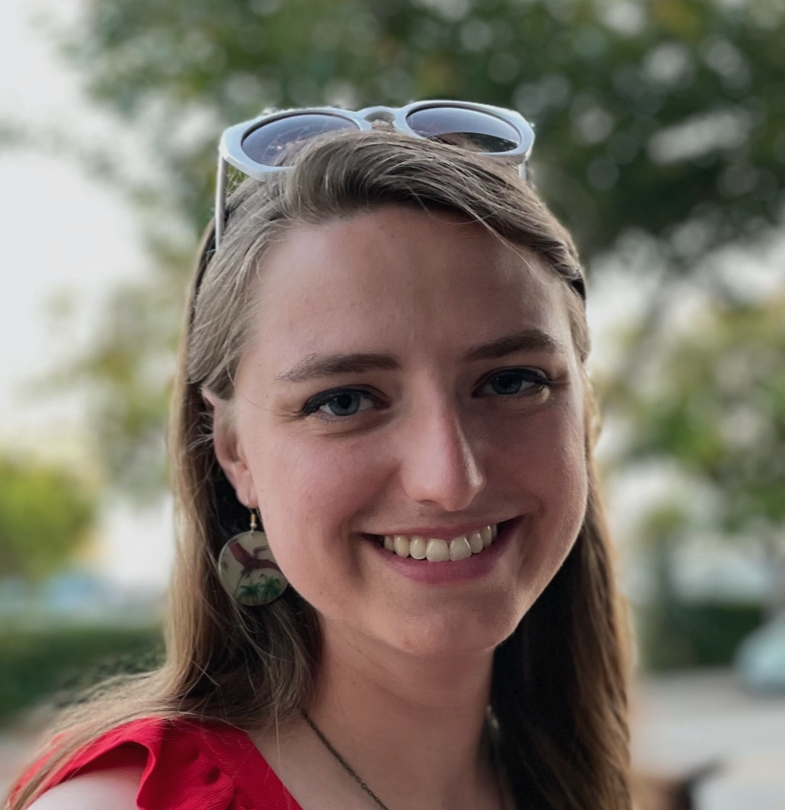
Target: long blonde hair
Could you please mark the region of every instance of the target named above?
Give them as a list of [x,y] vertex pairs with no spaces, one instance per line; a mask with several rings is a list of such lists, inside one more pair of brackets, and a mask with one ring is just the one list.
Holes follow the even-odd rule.
[[[208,228],[199,254],[179,356],[170,439],[172,478],[176,502],[178,546],[166,623],[166,661],[160,670],[117,686],[69,717],[57,749],[13,801],[11,810],[21,810],[75,751],[114,726],[149,715],[218,719],[249,730],[283,719],[309,704],[320,651],[320,633],[313,609],[291,588],[273,604],[258,608],[239,607],[223,590],[216,576],[216,557],[228,538],[247,527],[247,510],[239,504],[216,459],[211,445],[211,416],[201,392],[204,388],[229,401],[253,314],[252,284],[264,267],[264,252],[294,223],[324,223],[386,205],[461,212],[507,241],[532,251],[565,284],[575,348],[584,363],[589,350],[581,267],[569,235],[510,164],[449,145],[417,140],[384,130],[335,135],[312,142],[298,156],[294,168],[266,182],[244,181],[230,198],[221,251],[215,252],[214,227]],[[594,412],[587,385],[586,424],[590,490],[584,522],[567,561],[509,639],[496,651],[491,696],[503,763],[519,807],[555,810],[628,810],[627,619],[615,587],[612,554],[592,462]]]

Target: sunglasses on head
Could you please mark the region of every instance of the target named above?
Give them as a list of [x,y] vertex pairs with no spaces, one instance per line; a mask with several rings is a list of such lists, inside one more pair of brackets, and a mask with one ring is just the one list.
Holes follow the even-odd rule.
[[328,107],[298,109],[268,114],[233,126],[225,130],[220,140],[215,212],[215,245],[217,250],[223,235],[227,194],[227,172],[230,165],[253,179],[262,180],[271,174],[290,169],[300,146],[312,138],[344,130],[371,130],[374,121],[388,122],[399,132],[414,137],[450,143],[486,155],[517,159],[522,177],[526,178],[526,163],[534,142],[534,130],[522,115],[511,110],[471,102],[430,100],[413,103],[397,109],[381,106],[369,107],[356,112]]

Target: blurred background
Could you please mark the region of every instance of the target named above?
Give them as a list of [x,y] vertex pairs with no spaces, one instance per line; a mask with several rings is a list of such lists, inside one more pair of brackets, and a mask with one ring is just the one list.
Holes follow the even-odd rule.
[[0,789],[4,788],[53,703],[108,673],[150,667],[161,653],[158,622],[173,548],[163,440],[167,401],[185,283],[200,231],[210,216],[215,146],[221,128],[271,107],[329,104],[353,107],[431,97],[475,99],[517,109],[535,124],[534,182],[577,239],[590,275],[590,316],[596,348],[591,372],[603,399],[605,421],[600,451],[625,588],[633,605],[639,659],[634,711],[634,758],[643,783],[641,809],[785,810],[785,65],[785,6],[778,0],[252,0],[4,0],[0,10],[0,232],[4,246],[0,314]]

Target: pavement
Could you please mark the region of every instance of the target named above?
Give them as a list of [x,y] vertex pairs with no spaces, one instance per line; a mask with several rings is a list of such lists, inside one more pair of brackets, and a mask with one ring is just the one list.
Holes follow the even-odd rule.
[[[633,762],[639,771],[667,779],[679,779],[712,768],[697,780],[693,793],[695,810],[785,810],[785,694],[761,696],[744,691],[731,673],[724,671],[701,671],[642,680],[636,687],[633,698]],[[0,796],[7,789],[11,780],[31,757],[38,732],[35,722],[15,729],[0,729]]]
[[727,671],[699,671],[644,680],[636,688],[633,703],[633,761],[639,770],[666,777],[680,778],[704,771],[693,789],[695,810],[785,810],[785,693],[757,696],[743,689],[733,674]]

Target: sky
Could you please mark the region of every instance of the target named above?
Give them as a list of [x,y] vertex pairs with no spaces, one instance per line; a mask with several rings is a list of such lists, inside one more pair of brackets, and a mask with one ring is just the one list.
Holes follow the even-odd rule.
[[[4,248],[4,291],[0,296],[0,333],[3,349],[0,355],[0,438],[11,443],[22,441],[32,425],[44,433],[59,428],[62,419],[73,419],[73,412],[61,401],[51,404],[51,395],[30,395],[29,381],[45,376],[78,340],[84,340],[108,290],[121,279],[131,277],[143,261],[135,245],[133,219],[119,197],[93,180],[73,159],[57,150],[57,138],[51,137],[49,150],[22,147],[0,149],[0,231]],[[76,77],[57,57],[55,50],[32,21],[39,16],[48,22],[65,18],[63,12],[77,8],[72,0],[4,0],[0,7],[0,124],[10,120],[31,136],[67,125],[70,136],[91,138],[110,125],[82,99]],[[56,330],[51,311],[66,298],[72,299],[78,328],[66,334]]]

